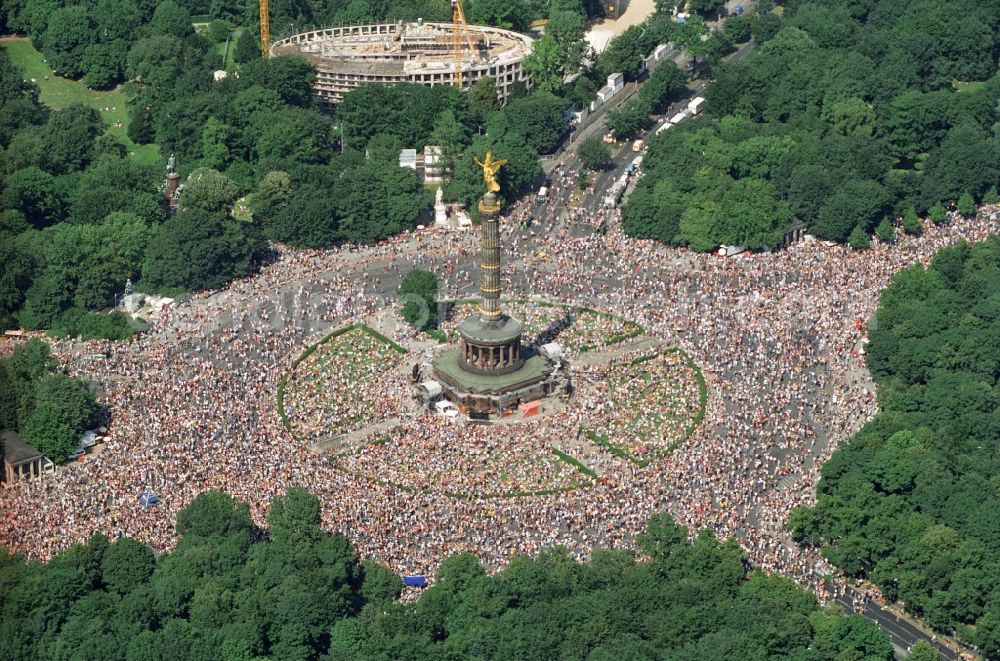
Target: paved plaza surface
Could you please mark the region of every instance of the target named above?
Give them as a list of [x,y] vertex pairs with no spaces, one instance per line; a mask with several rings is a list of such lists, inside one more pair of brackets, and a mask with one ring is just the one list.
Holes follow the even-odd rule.
[[[504,221],[504,289],[513,300],[537,297],[608,312],[643,326],[643,335],[611,348],[602,360],[571,350],[575,379],[591,393],[537,420],[504,426],[500,443],[487,426],[466,438],[436,417],[398,406],[400,388],[349,374],[340,375],[378,416],[386,414],[385,442],[360,444],[345,467],[333,451],[317,450],[288,431],[276,409],[276,387],[305,349],[346,323],[364,323],[408,348],[407,357],[431,350],[433,343],[397,321],[391,310],[400,279],[411,267],[429,268],[441,276],[444,298],[473,296],[478,280],[476,233],[426,233],[376,246],[310,252],[284,251],[258,275],[150,317],[151,330],[126,344],[54,342],[55,351],[70,370],[103,386],[112,439],[96,454],[45,479],[23,482],[0,490],[0,506],[9,518],[0,542],[33,557],[44,558],[94,533],[128,534],[163,551],[175,544],[175,515],[200,492],[217,487],[249,502],[256,521],[262,525],[271,498],[298,484],[321,497],[325,528],[349,535],[363,557],[381,560],[398,573],[432,573],[444,556],[470,550],[495,570],[515,555],[562,543],[583,558],[591,547],[628,547],[653,512],[667,511],[684,525],[739,539],[754,563],[818,588],[822,576],[837,573],[817,555],[792,545],[783,528],[791,507],[812,502],[820,464],[876,411],[874,391],[858,349],[881,290],[896,271],[961,238],[980,240],[997,228],[986,221],[957,218],[918,237],[860,252],[812,241],[780,252],[726,260],[623,237],[616,211],[564,208],[570,185],[555,177],[552,198],[540,206],[530,198],[508,210]],[[613,366],[661,347],[680,349],[702,371],[708,391],[704,419],[668,452],[649,454],[642,463],[611,453],[580,431],[591,418],[612,421],[614,410],[598,411],[600,389],[645,387],[634,373],[610,374]],[[554,445],[591,467],[597,478],[583,476],[563,461],[515,462],[513,471],[483,470],[498,458],[539,456]],[[606,228],[605,234],[574,237],[569,228],[582,220]],[[137,498],[147,488],[159,494],[161,505],[147,513]],[[82,361],[79,355],[106,350],[106,361]],[[560,491],[566,479],[588,484]]]

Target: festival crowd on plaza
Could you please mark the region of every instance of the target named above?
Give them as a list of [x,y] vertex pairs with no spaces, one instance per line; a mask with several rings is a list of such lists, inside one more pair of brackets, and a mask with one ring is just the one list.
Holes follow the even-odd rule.
[[[653,513],[665,511],[693,530],[708,527],[722,537],[736,537],[753,563],[815,587],[833,570],[816,553],[794,546],[783,527],[792,507],[812,503],[819,468],[837,446],[875,413],[878,404],[859,349],[882,288],[896,271],[959,239],[980,240],[996,229],[990,221],[955,217],[942,226],[927,226],[925,235],[862,251],[812,241],[775,252],[725,259],[624,237],[617,210],[566,210],[536,206],[530,198],[509,208],[503,223],[506,297],[533,296],[605,310],[642,324],[648,335],[685,350],[703,370],[709,394],[704,422],[670,453],[646,467],[590,451],[578,457],[602,475],[589,487],[530,497],[498,497],[502,484],[476,467],[518,450],[492,441],[489,427],[476,428],[474,453],[456,459],[448,439],[466,432],[430,414],[406,420],[393,431],[406,450],[388,444],[366,450],[348,462],[379,481],[344,470],[291,438],[275,410],[275,385],[303,350],[332,329],[395,305],[394,285],[412,267],[428,268],[440,275],[443,293],[456,297],[472,295],[478,282],[477,233],[422,233],[419,241],[401,238],[376,246],[308,252],[284,250],[259,274],[165,309],[147,332],[124,344],[53,341],[55,353],[76,373],[103,386],[111,437],[95,454],[50,476],[0,487],[0,508],[6,515],[0,543],[42,560],[96,532],[130,535],[162,551],[173,547],[175,514],[204,490],[218,488],[250,503],[253,518],[262,524],[271,498],[298,484],[321,498],[325,528],[347,534],[364,557],[377,558],[399,573],[431,573],[445,556],[471,550],[490,569],[500,568],[513,555],[560,543],[584,558],[592,547],[628,547]],[[531,452],[581,432],[580,411],[565,415],[553,414],[510,426],[512,441]],[[566,486],[571,469],[548,462],[520,462],[509,483],[532,491]],[[578,220],[607,226],[604,235],[574,236],[571,227]],[[137,499],[145,489],[157,493],[161,505],[146,511]],[[81,364],[75,354],[106,351],[107,361]],[[390,397],[375,385],[356,384],[370,398]],[[394,337],[404,343],[414,331],[399,325]],[[448,485],[469,497],[449,496]]]

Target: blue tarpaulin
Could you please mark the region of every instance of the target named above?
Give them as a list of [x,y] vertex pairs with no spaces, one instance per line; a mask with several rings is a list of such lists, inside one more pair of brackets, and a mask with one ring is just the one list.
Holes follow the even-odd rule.
[[405,586],[414,587],[425,587],[427,583],[427,579],[423,576],[417,575],[409,575],[403,577],[403,582]]

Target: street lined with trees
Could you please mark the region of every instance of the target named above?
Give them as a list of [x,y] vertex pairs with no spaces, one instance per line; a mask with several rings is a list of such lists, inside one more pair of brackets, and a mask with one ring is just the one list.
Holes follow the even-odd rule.
[[788,523],[798,541],[822,547],[823,554],[848,575],[872,579],[890,599],[902,601],[941,632],[961,631],[962,637],[976,642],[989,658],[1000,656],[1000,457],[996,417],[1000,351],[998,306],[1000,286],[1000,241],[995,236],[980,244],[961,243],[938,252],[927,268],[917,264],[899,273],[883,294],[870,333],[868,365],[879,384],[880,413],[824,464],[816,507],[794,511]]
[[[796,218],[818,237],[862,247],[881,224],[905,215],[912,208],[921,215],[936,206],[996,200],[1000,173],[1000,132],[1000,77],[997,73],[999,12],[973,0],[947,6],[918,0],[902,3],[886,0],[861,12],[850,2],[802,2],[786,7],[780,19],[760,2],[760,17],[749,12],[726,22],[726,29],[743,38],[746,24],[758,47],[744,60],[711,67],[716,80],[705,89],[707,114],[649,138],[644,177],[624,209],[626,232],[704,251],[722,243],[764,249],[779,245],[784,229]],[[608,120],[622,136],[638,129],[640,115],[627,106]],[[732,190],[749,185],[756,194],[741,194],[744,228],[732,227]]]

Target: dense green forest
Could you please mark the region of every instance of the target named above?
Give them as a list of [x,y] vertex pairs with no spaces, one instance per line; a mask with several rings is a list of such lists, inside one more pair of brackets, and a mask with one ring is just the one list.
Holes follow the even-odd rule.
[[706,530],[691,543],[686,530],[665,516],[654,518],[638,543],[648,559],[637,563],[633,551],[595,551],[591,561],[582,564],[557,547],[534,558],[518,557],[501,573],[487,576],[476,557],[464,553],[444,560],[434,583],[414,604],[395,601],[403,588],[400,578],[375,562],[359,563],[349,539],[321,531],[319,501],[303,489],[293,488],[272,501],[266,532],[253,527],[247,505],[221,492],[203,493],[177,516],[178,548],[157,558],[149,548],[126,536],[113,541],[99,535],[59,553],[49,563],[27,562],[0,549],[0,657],[11,659],[126,659],[140,661],[285,659],[292,661],[315,659],[555,659],[766,659],[890,661],[893,654],[888,639],[869,621],[819,608],[813,596],[785,579],[749,571],[735,542],[720,543]]
[[849,575],[869,577],[891,598],[900,600],[943,632],[957,631],[993,658],[1000,658],[1000,390],[1000,239],[993,237],[976,245],[960,244],[939,251],[928,268],[916,265],[899,273],[882,295],[868,349],[868,364],[877,381],[881,412],[823,466],[817,506],[794,511],[789,524],[799,541],[823,546],[823,554]]
[[[466,94],[449,87],[366,87],[349,94],[336,119],[317,112],[310,88],[316,73],[305,60],[291,56],[261,60],[254,29],[244,30],[234,49],[239,75],[216,82],[212,72],[222,66],[214,23],[204,35],[195,31],[191,16],[252,23],[256,4],[84,2],[58,8],[40,0],[4,5],[5,28],[28,33],[60,76],[79,77],[90,87],[108,87],[124,80],[129,104],[127,135],[136,145],[156,144],[163,158],[174,155],[183,186],[178,214],[168,217],[162,193],[165,166],[142,166],[110,135],[95,108],[73,103],[55,112],[39,102],[39,89],[2,50],[0,59],[0,327],[44,328],[56,335],[118,338],[132,333],[124,318],[96,313],[114,304],[130,278],[141,291],[168,294],[215,288],[249,273],[269,257],[268,239],[310,249],[346,242],[374,242],[415,226],[433,198],[412,171],[398,167],[399,148],[442,144],[456,174],[448,195],[472,206],[482,189],[472,156],[492,148],[510,161],[500,176],[509,202],[541,176],[538,154],[552,151],[566,130],[565,111],[573,100],[542,90],[532,95],[523,87],[505,109],[497,106],[495,82],[485,78]],[[539,73],[577,69],[582,59],[584,4],[576,0],[542,4],[481,1],[469,3],[470,20],[519,27],[543,15],[554,20],[555,57],[538,64]],[[341,21],[426,17],[450,11],[449,2],[364,4],[301,5],[272,4],[272,26],[309,26]],[[110,70],[95,74],[96,61]]]
[[643,168],[646,174],[622,211],[627,233],[704,250],[723,243],[759,248],[775,246],[794,217],[804,222],[811,233],[839,242],[872,233],[880,223],[913,211],[921,214],[939,202],[951,206],[965,193],[976,200],[996,198],[1000,169],[1000,79],[996,72],[1000,45],[1000,2],[971,0],[943,4],[934,0],[810,1],[787,2],[781,18],[767,13],[748,25],[757,46],[743,61],[712,66],[716,79],[706,90],[708,114],[652,136]]
[[58,371],[58,361],[52,356],[48,345],[40,339],[32,339],[16,348],[9,357],[0,359],[0,430],[12,430],[18,432],[22,439],[38,450],[45,456],[58,463],[64,461],[76,447],[82,433],[93,421],[98,411],[94,396],[83,382]]

